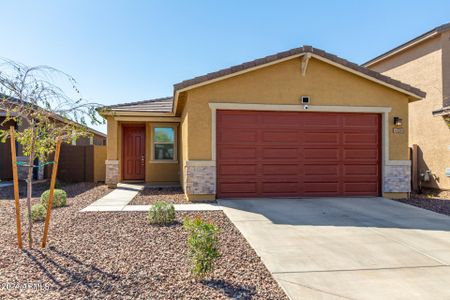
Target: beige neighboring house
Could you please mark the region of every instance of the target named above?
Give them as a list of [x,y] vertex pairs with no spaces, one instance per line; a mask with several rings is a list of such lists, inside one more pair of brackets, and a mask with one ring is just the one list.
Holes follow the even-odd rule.
[[422,100],[426,94],[421,90],[368,69],[311,46],[303,46],[184,81],[174,85],[173,97],[162,98],[108,106],[99,111],[107,120],[107,139],[106,183],[113,187],[120,181],[141,181],[156,184],[181,184],[189,201],[202,201],[223,198],[353,196],[380,196],[403,199],[410,190],[410,163],[408,155],[408,103]]
[[427,95],[424,101],[409,102],[409,145],[418,144],[418,173],[425,173],[430,170],[430,182],[423,182],[423,186],[442,189],[450,189],[450,75],[450,23],[433,29],[363,64],[363,66],[417,87],[425,91]]

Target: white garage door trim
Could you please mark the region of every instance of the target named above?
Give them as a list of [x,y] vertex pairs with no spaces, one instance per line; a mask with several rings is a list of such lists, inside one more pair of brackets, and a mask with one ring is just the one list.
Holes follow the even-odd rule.
[[232,103],[208,103],[211,110],[211,160],[199,161],[187,161],[186,165],[190,164],[195,165],[216,166],[216,110],[244,110],[267,111],[286,111],[319,112],[333,112],[362,113],[380,113],[382,117],[381,131],[382,133],[382,183],[381,181],[382,192],[393,191],[385,188],[385,180],[387,168],[390,166],[409,166],[411,162],[408,160],[389,160],[389,114],[393,108],[389,107],[373,107],[351,106],[309,106],[309,110],[305,110],[303,106],[299,105],[280,105],[264,104]]

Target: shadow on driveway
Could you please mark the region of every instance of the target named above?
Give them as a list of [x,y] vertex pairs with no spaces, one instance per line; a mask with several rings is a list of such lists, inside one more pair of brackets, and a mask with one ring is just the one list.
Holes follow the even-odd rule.
[[[271,199],[266,198],[264,199],[248,199],[218,200],[221,205],[228,208],[237,209],[243,212],[258,214],[263,216],[275,224],[298,225],[366,227],[412,229],[450,231],[450,217],[419,208],[383,198],[349,198],[279,199],[275,198]],[[249,217],[245,215],[245,220]]]

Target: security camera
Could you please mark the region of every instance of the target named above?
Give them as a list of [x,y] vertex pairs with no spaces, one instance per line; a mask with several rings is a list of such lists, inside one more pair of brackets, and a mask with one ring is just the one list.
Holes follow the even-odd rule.
[[309,106],[307,105],[305,105],[303,106],[304,110],[308,110],[309,108]]

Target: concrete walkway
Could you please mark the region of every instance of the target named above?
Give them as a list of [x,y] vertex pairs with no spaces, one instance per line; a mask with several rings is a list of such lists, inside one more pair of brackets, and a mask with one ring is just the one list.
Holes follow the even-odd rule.
[[119,183],[116,188],[108,194],[96,201],[91,204],[87,207],[81,210],[83,212],[106,211],[122,211],[127,205],[144,187],[144,185],[134,184],[127,184]]
[[[126,184],[120,183],[113,191],[81,210],[83,212],[118,212],[122,211],[127,212],[139,212],[148,211],[152,205],[127,205],[145,186],[136,184]],[[176,211],[211,211],[222,210],[221,206],[215,203],[195,203],[191,204],[175,204],[174,207]]]
[[225,213],[241,232],[260,257],[274,277],[291,299],[450,299],[450,217],[382,198],[323,198],[321,199],[296,199],[218,200]]

